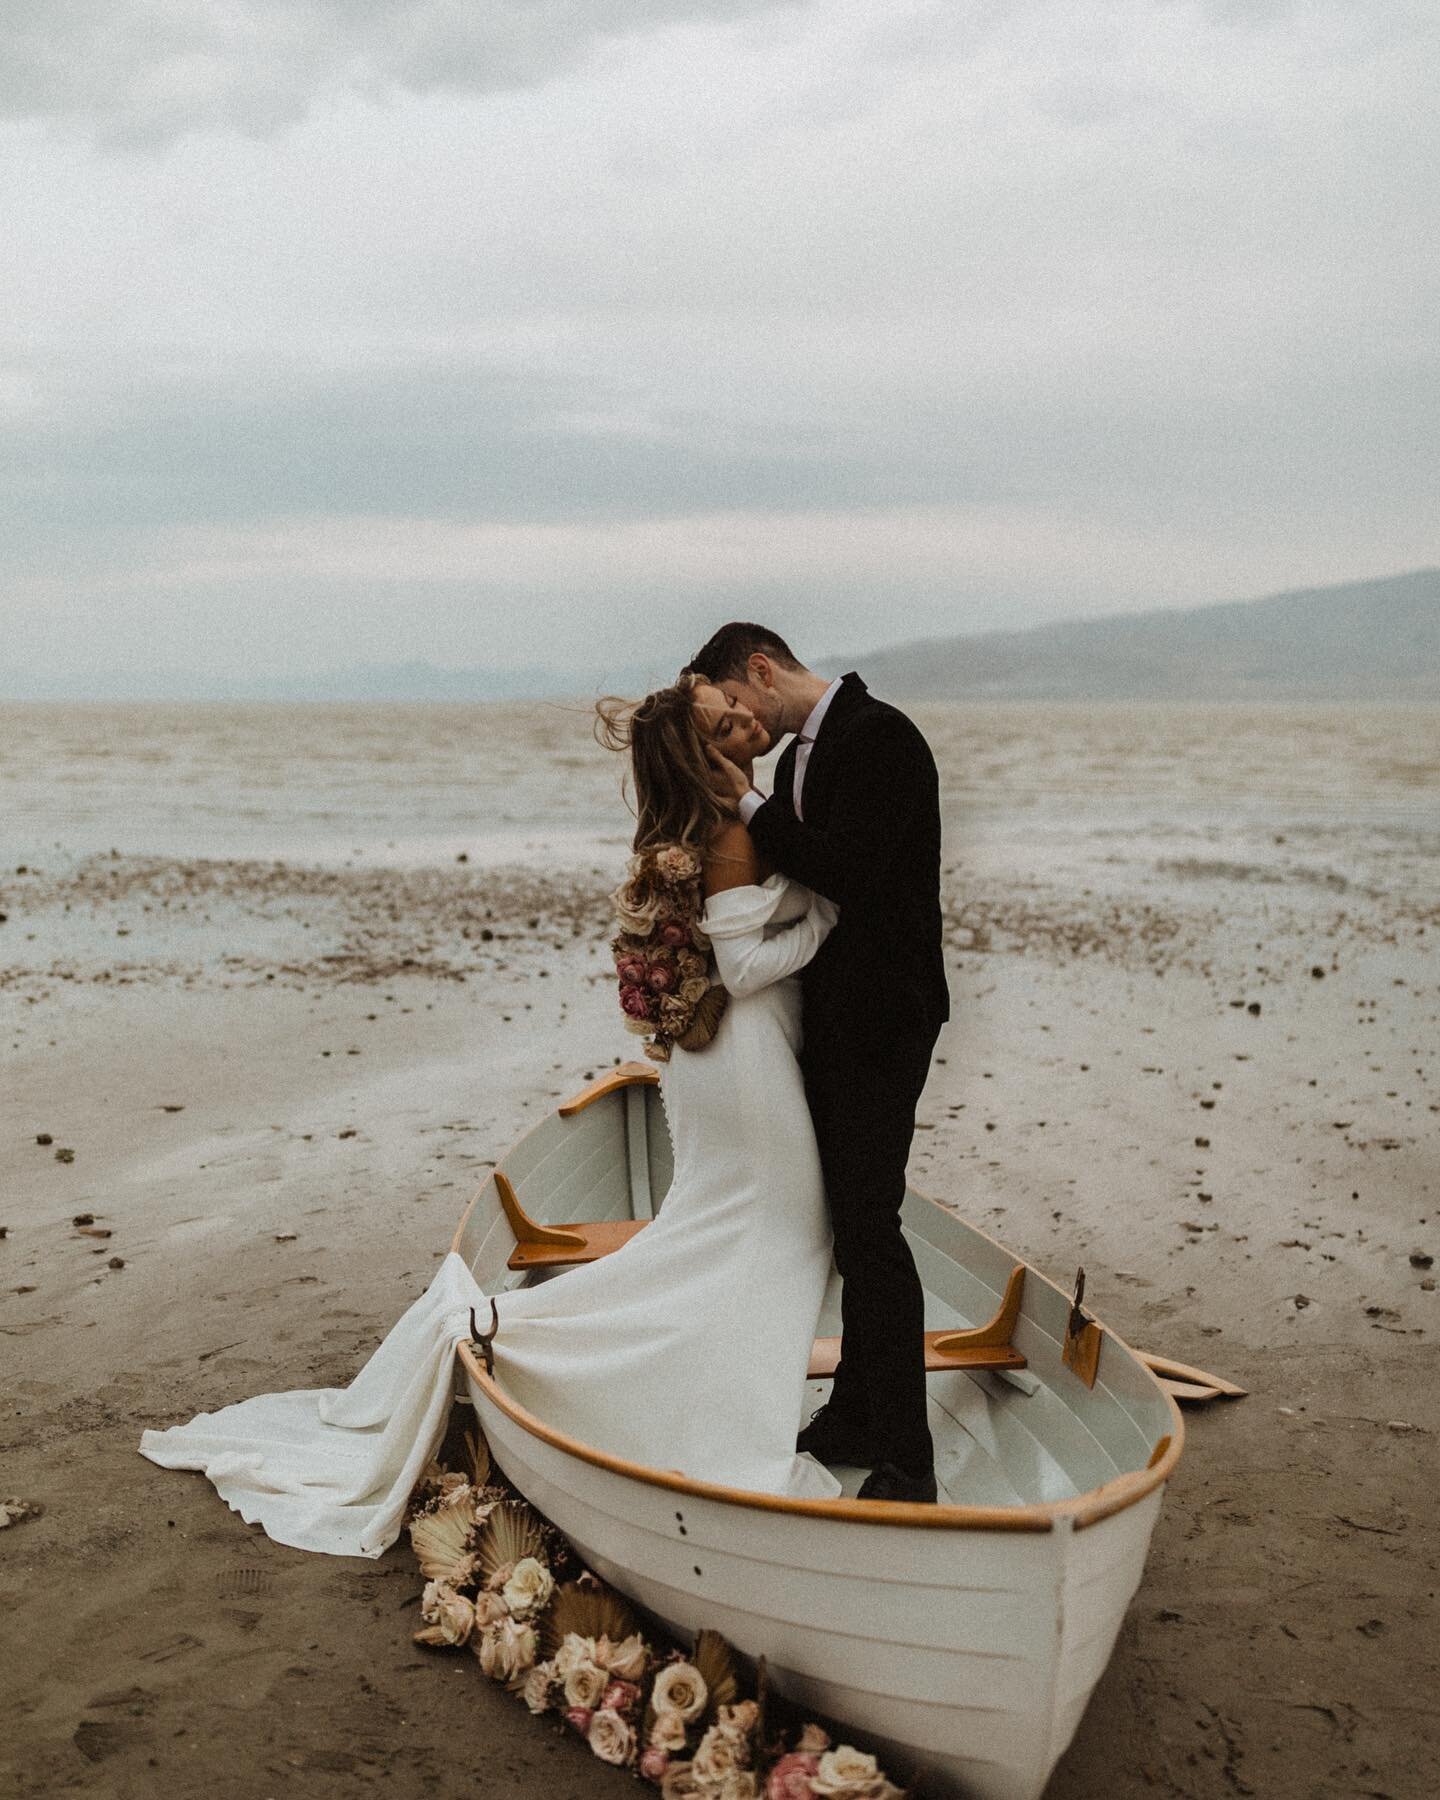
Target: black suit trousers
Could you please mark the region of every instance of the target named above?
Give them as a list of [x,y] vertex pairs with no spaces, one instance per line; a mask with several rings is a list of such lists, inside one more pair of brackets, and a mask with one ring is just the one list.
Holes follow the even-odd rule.
[[842,1416],[858,1425],[876,1447],[878,1459],[917,1473],[931,1468],[933,1449],[927,1421],[923,1337],[923,1290],[900,1221],[916,1106],[927,1076],[937,1032],[850,1050],[843,1062],[822,1053],[804,1058],[806,1092],[814,1124],[834,1237],[834,1257],[842,1282],[843,1356],[835,1377],[832,1403]]

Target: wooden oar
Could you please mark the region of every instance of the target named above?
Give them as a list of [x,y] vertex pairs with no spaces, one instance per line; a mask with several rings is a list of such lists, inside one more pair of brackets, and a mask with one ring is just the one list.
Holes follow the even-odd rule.
[[1160,1378],[1162,1384],[1177,1400],[1206,1401],[1216,1398],[1244,1398],[1249,1391],[1224,1378],[1158,1354],[1135,1350],[1136,1356]]

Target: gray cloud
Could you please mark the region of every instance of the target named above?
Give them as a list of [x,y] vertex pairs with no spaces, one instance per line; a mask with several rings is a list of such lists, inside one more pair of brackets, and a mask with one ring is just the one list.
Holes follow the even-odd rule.
[[173,0],[159,8],[150,0],[8,0],[0,19],[0,115],[61,121],[115,143],[158,144],[188,132],[220,129],[264,137],[304,118],[319,99],[350,93],[379,99],[396,92],[494,92],[529,87],[574,69],[604,42],[678,23],[731,21],[803,4],[803,0],[444,0],[236,0]]
[[[0,123],[0,176],[7,190],[6,333],[0,348],[0,633],[39,652],[59,615],[101,656],[175,638],[187,604],[207,616],[206,644],[243,656],[270,597],[334,635],[348,594],[382,660],[402,595],[418,633],[455,634],[463,591],[489,645],[540,619],[568,656],[585,645],[584,607],[772,611],[782,600],[838,645],[1082,610],[1248,594],[1436,561],[1433,443],[1440,440],[1440,274],[1431,250],[1440,20],[1402,0],[1294,0],[1289,6],[1142,0],[814,0],[802,6],[513,7],[153,7],[95,6],[29,6],[27,100],[101,136]],[[291,128],[241,137],[225,124],[253,87]],[[108,28],[115,80],[64,41]],[[467,92],[500,68],[533,72],[507,94]],[[194,40],[209,58],[187,88],[177,47]],[[106,139],[121,128],[158,146],[140,157]],[[562,21],[568,35],[547,63],[541,40]],[[901,632],[879,619],[883,605],[911,609]]]

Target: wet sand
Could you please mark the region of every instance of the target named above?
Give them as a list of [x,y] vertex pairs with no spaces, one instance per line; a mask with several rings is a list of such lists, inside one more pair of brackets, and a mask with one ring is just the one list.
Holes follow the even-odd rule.
[[[396,1795],[577,1796],[637,1790],[489,1687],[468,1658],[421,1654],[410,1642],[421,1583],[404,1547],[373,1564],[303,1556],[246,1529],[199,1476],[166,1474],[135,1454],[139,1433],[261,1389],[344,1383],[430,1274],[487,1162],[590,1072],[630,1053],[604,974],[605,881],[588,871],[305,869],[283,864],[57,855],[1,882],[0,1347],[5,1373],[0,1488],[45,1510],[0,1534],[1,1771],[15,1795],[347,1796],[382,1781]],[[1121,829],[1075,846],[962,843],[946,874],[955,1021],[940,1044],[916,1139],[913,1178],[1065,1284],[1083,1261],[1093,1310],[1131,1342],[1221,1371],[1252,1389],[1249,1399],[1194,1412],[1142,1586],[1050,1800],[1126,1795],[1429,1796],[1437,1761],[1436,1472],[1440,1222],[1440,841],[1339,827],[1176,840]]]

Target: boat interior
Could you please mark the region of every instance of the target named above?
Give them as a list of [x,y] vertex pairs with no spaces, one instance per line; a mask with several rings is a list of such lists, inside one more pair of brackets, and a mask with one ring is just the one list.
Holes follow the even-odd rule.
[[[1148,1365],[1083,1309],[1083,1278],[1070,1295],[938,1202],[911,1189],[901,1218],[925,1291],[928,1401],[941,1503],[973,1509],[1062,1505],[1174,1459],[1182,1435],[1174,1399]],[[453,1244],[487,1293],[564,1277],[566,1269],[612,1253],[649,1224],[661,1208],[674,1171],[670,1143],[653,1067],[637,1062],[608,1071],[534,1127],[504,1157],[470,1205]],[[832,1273],[811,1361],[807,1412],[824,1403],[840,1346],[840,1286]],[[867,1471],[835,1466],[846,1495],[853,1495]]]

